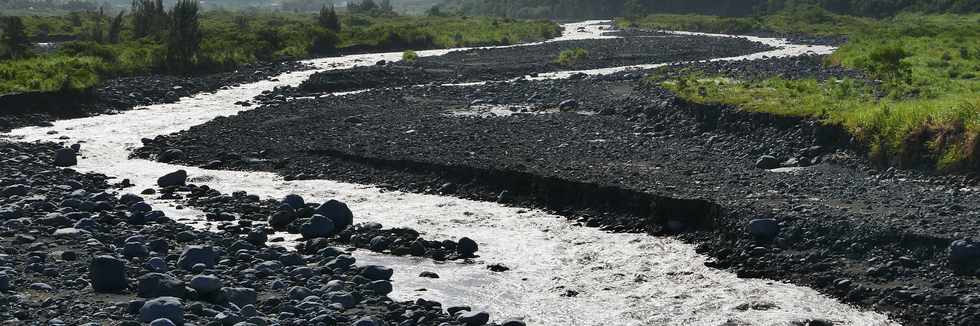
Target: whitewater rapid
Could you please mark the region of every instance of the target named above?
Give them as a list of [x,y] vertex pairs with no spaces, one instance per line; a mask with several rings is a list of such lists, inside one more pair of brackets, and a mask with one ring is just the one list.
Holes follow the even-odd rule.
[[[399,300],[427,299],[441,301],[445,306],[466,305],[489,311],[495,321],[513,317],[524,318],[529,325],[723,325],[782,325],[815,318],[830,320],[837,325],[895,325],[886,316],[845,305],[808,288],[759,279],[740,279],[731,273],[704,267],[706,257],[696,254],[693,246],[670,238],[661,238],[638,234],[616,234],[574,225],[564,218],[538,210],[517,208],[459,198],[386,191],[371,186],[322,180],[288,181],[272,173],[205,170],[200,168],[129,159],[130,151],[142,145],[140,139],[173,133],[248,109],[233,103],[250,99],[277,86],[297,85],[318,70],[341,69],[401,58],[401,52],[357,55],[309,60],[316,70],[287,73],[268,80],[186,98],[174,104],[154,105],[117,114],[53,122],[52,126],[17,129],[5,135],[24,142],[44,141],[81,143],[81,156],[76,170],[130,179],[133,193],[154,186],[157,177],[178,169],[187,170],[193,181],[227,193],[240,190],[272,198],[298,193],[311,202],[335,198],[348,203],[358,222],[378,222],[388,227],[409,227],[421,231],[427,239],[455,239],[467,235],[481,245],[477,264],[439,263],[425,259],[395,257],[361,251],[355,252],[360,264],[382,264],[395,269],[393,298]],[[715,60],[732,60],[831,52],[834,48],[791,44],[781,39],[746,37],[780,49],[734,58],[720,58]],[[202,212],[192,209],[177,209],[173,202],[150,198],[149,203],[184,223],[208,228]],[[563,36],[553,41],[609,38],[601,35],[601,21],[565,24]],[[645,65],[580,71],[589,74],[600,74],[662,65]],[[579,72],[569,71],[541,74],[538,78],[563,78]],[[488,270],[487,264],[504,264],[512,269],[499,274]],[[453,50],[418,51],[419,56],[443,55]],[[417,277],[423,271],[437,272],[439,279]],[[761,311],[743,307],[770,307]]]

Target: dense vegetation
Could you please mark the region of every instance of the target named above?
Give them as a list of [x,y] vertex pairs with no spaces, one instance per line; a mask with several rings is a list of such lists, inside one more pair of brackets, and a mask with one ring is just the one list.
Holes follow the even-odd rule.
[[[141,0],[135,2],[128,12],[109,15],[98,11],[82,12],[59,16],[6,17],[0,20],[0,89],[0,93],[27,91],[89,88],[107,77],[152,73],[203,73],[227,70],[252,62],[308,58],[348,51],[417,49],[471,45],[509,44],[555,37],[561,33],[556,24],[545,21],[522,21],[500,18],[420,17],[399,16],[381,6],[364,9],[358,8],[354,14],[339,13],[332,8],[323,7],[319,14],[291,13],[260,11],[200,11],[196,1],[180,0],[173,8],[166,8],[160,0]],[[30,51],[32,40],[73,40],[62,44],[54,52]]]
[[[980,47],[980,15],[921,15],[905,14],[879,21],[853,20],[858,26],[836,26],[836,30],[849,31],[850,40],[831,56],[826,64],[863,70],[881,83],[870,83],[858,80],[788,80],[777,78],[758,80],[732,80],[691,71],[686,77],[666,81],[662,85],[695,102],[732,104],[747,110],[794,116],[810,117],[845,126],[854,135],[869,147],[872,157],[882,162],[907,166],[925,164],[940,170],[980,169]],[[849,21],[841,17],[830,18],[839,21]]]
[[809,4],[840,14],[879,17],[890,16],[904,11],[943,12],[966,13],[980,11],[980,1],[974,0],[518,0],[498,1],[476,0],[448,0],[440,7],[442,12],[458,11],[469,15],[491,15],[522,18],[608,18],[622,16],[642,16],[646,14],[698,14],[728,16],[744,16],[777,12],[786,8]]

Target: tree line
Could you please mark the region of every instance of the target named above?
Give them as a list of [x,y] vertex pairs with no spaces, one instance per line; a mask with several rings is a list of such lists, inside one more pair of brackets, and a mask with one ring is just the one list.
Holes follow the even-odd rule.
[[519,18],[606,18],[657,13],[686,14],[703,14],[725,16],[744,16],[764,14],[798,6],[816,6],[835,13],[876,17],[890,16],[904,11],[967,13],[980,11],[980,0],[448,0],[433,12],[456,12],[471,15],[489,15]]

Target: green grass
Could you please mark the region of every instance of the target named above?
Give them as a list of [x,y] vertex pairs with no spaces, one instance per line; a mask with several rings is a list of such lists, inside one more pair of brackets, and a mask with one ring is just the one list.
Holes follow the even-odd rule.
[[[546,21],[524,21],[496,18],[342,16],[343,28],[337,35],[319,27],[314,14],[253,11],[247,12],[218,11],[205,11],[201,17],[202,43],[195,59],[193,71],[201,73],[231,70],[244,64],[265,61],[300,59],[336,52],[314,47],[314,39],[326,40],[335,47],[368,47],[412,49],[483,45],[500,45],[542,40],[560,35],[558,24]],[[97,44],[87,39],[95,23],[95,14],[81,13],[76,18],[67,16],[22,16],[29,35],[59,35],[76,37],[80,40],[63,45],[57,52],[25,59],[0,61],[0,93],[55,90],[65,87],[76,89],[93,87],[103,78],[167,71],[164,58],[163,34],[139,39],[133,39],[133,28],[128,17],[121,34],[122,41],[116,44]]]
[[757,80],[731,80],[694,72],[684,77],[661,82],[663,86],[693,102],[731,104],[745,110],[814,118],[843,126],[870,148],[871,156],[885,163],[904,165],[926,161],[939,171],[975,170],[980,164],[980,64],[980,25],[980,15],[901,15],[890,19],[878,21],[864,30],[853,32],[849,41],[831,56],[828,63],[866,71],[871,76],[882,81],[880,86],[872,87],[855,80],[787,80],[776,78]]

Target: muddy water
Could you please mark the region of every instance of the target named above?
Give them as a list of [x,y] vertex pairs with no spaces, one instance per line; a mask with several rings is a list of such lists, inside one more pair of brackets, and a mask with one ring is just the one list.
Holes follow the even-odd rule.
[[[24,141],[55,141],[63,135],[83,144],[77,170],[103,173],[132,180],[135,192],[152,186],[158,176],[177,169],[186,169],[193,180],[225,192],[240,190],[276,198],[290,193],[302,194],[309,202],[335,198],[349,203],[358,221],[375,221],[390,227],[399,226],[417,228],[429,239],[471,237],[480,244],[480,257],[476,264],[443,263],[357,252],[360,262],[390,266],[396,270],[393,298],[403,300],[422,298],[441,301],[446,305],[469,305],[488,310],[496,320],[512,317],[524,318],[530,325],[720,325],[730,321],[737,325],[783,325],[812,318],[822,318],[844,325],[892,325],[885,316],[844,305],[810,289],[771,281],[738,279],[733,274],[703,267],[705,257],[695,254],[693,246],[671,239],[629,234],[610,234],[592,228],[576,227],[562,218],[547,213],[449,197],[381,191],[373,186],[333,182],[328,180],[286,181],[272,173],[217,171],[128,159],[129,150],[139,146],[141,138],[175,132],[244,110],[232,103],[246,100],[278,85],[297,85],[314,72],[306,71],[283,74],[276,82],[265,81],[184,99],[176,104],[157,105],[120,114],[54,122],[53,127],[17,129],[8,135]],[[400,58],[400,52],[311,60],[318,69],[339,69]],[[172,203],[151,199],[151,203],[184,222],[207,228],[200,211],[174,208]],[[587,39],[601,37],[595,21],[566,25],[562,39]],[[781,52],[773,51],[767,56],[788,55],[821,49],[787,45]],[[499,274],[488,270],[487,264],[504,264],[512,269]],[[419,278],[421,271],[437,272],[439,279]],[[448,51],[420,51],[419,55],[439,55]],[[562,77],[570,72],[551,73],[550,77]],[[627,67],[587,72],[601,73]],[[759,39],[777,44],[780,40]]]

